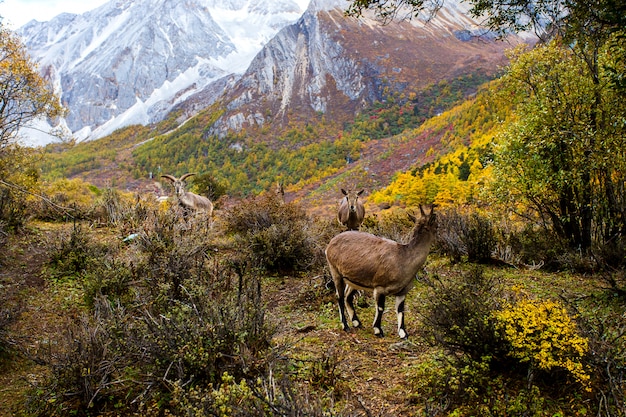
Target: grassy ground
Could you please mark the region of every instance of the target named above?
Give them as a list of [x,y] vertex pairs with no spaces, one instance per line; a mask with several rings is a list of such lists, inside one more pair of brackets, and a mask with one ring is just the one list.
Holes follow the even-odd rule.
[[[333,290],[327,287],[328,276],[321,270],[296,276],[278,274],[263,278],[263,298],[267,311],[267,319],[274,329],[273,350],[289,361],[299,384],[309,392],[315,393],[325,403],[325,407],[341,415],[383,416],[442,415],[433,411],[433,404],[440,400],[443,405],[447,399],[425,398],[416,379],[439,350],[426,343],[417,333],[424,324],[420,315],[426,301],[427,287],[419,281],[407,298],[406,323],[410,338],[406,342],[397,337],[393,302],[389,300],[383,323],[384,338],[375,337],[370,325],[373,319],[373,307],[370,293],[360,297],[358,308],[364,327],[350,332],[341,331]],[[12,312],[13,318],[7,328],[6,340],[12,352],[3,356],[0,369],[0,416],[24,415],[30,386],[46,376],[47,368],[33,360],[36,351],[66,331],[85,306],[80,288],[71,282],[54,282],[48,279],[46,270],[49,250],[63,230],[71,228],[71,224],[36,223],[29,226],[26,232],[9,238],[1,259],[0,287],[4,294],[3,312]],[[618,315],[624,312],[623,300],[606,301],[610,295],[603,280],[570,273],[548,273],[540,270],[487,267],[484,274],[495,278],[495,282],[508,288],[550,298],[573,300],[587,311],[602,307]],[[424,271],[430,277],[455,277],[469,267],[462,264],[452,265],[445,257],[431,255]],[[115,230],[103,228],[93,231],[101,241],[120,239]],[[563,415],[591,415],[578,412],[569,414],[566,409]],[[546,415],[539,412],[531,415]]]

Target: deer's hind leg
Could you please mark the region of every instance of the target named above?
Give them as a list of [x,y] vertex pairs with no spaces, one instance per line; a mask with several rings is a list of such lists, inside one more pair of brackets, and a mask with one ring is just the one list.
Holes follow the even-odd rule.
[[395,305],[397,316],[399,338],[403,339],[407,339],[408,335],[405,328],[404,318],[404,314],[405,302],[406,295],[396,295]]
[[348,284],[346,287],[345,291],[346,308],[348,317],[354,327],[360,327],[361,323],[357,316],[356,311],[354,307],[354,297],[359,292]]
[[374,289],[374,294],[373,292],[375,303],[375,308],[376,308],[373,326],[375,336],[383,337],[384,335],[381,324],[382,322],[382,318],[385,306],[385,294],[381,292],[377,289]]

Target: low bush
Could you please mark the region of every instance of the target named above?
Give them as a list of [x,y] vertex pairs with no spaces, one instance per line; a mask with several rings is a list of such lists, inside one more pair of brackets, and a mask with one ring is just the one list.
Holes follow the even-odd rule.
[[[83,410],[83,415],[104,413],[113,410],[130,412],[138,412],[142,406],[164,410],[170,407],[171,387],[179,381],[192,393],[195,386],[218,386],[222,375],[227,372],[238,379],[253,378],[261,372],[264,352],[268,349],[271,331],[265,324],[258,277],[244,272],[243,276],[224,265],[213,265],[191,279],[179,282],[182,290],[175,292],[165,282],[143,281],[131,303],[122,306],[122,301],[101,297],[95,300],[93,312],[85,315],[79,324],[68,330],[68,339],[58,345],[68,347],[43,358],[53,373],[45,385],[39,386],[32,405],[37,412],[45,414],[63,413],[72,410]],[[137,269],[135,279],[140,279],[141,271]],[[177,293],[179,299],[172,298]],[[156,285],[157,289],[147,288]]]
[[107,226],[119,228],[122,234],[127,234],[140,228],[144,227],[153,211],[157,210],[158,204],[155,198],[150,195],[144,196],[127,193],[122,193],[114,189],[107,188],[102,191],[101,194],[89,208],[86,215],[91,224],[95,226]]
[[588,300],[593,306],[590,314],[580,319],[581,331],[588,341],[589,353],[586,358],[591,378],[590,383],[593,389],[597,407],[596,415],[626,416],[626,354],[626,321],[624,321],[624,298],[608,290],[599,297],[590,297]]
[[529,370],[528,375],[530,385],[533,381],[534,373],[542,371],[550,375],[550,380],[554,382],[559,371],[564,371],[570,375],[587,390],[590,390],[590,375],[586,357],[589,352],[588,340],[580,335],[576,325],[563,305],[555,301],[523,299],[492,313],[496,321],[495,327],[503,339],[508,345],[508,355],[516,359],[522,364],[527,364]]
[[284,203],[273,195],[258,196],[241,202],[225,215],[226,230],[234,235],[236,243],[243,257],[250,260],[254,266],[272,272],[306,271],[318,265],[322,258],[318,239],[314,232],[313,222],[302,207],[296,203]]
[[4,246],[3,242],[7,235],[15,232],[23,227],[27,218],[27,205],[23,195],[16,190],[5,186],[0,186],[0,248]]
[[[459,276],[451,276],[444,279],[435,274],[423,279],[429,288],[421,311],[425,322],[420,334],[431,345],[440,349],[442,354],[423,369],[414,370],[414,377],[421,379],[416,385],[416,394],[432,396],[436,393],[450,401],[429,403],[429,407],[439,410],[454,411],[451,415],[543,415],[548,411],[556,412],[566,406],[570,412],[585,415],[586,403],[592,399],[596,387],[612,387],[600,405],[613,412],[619,409],[621,402],[614,397],[623,386],[624,371],[620,367],[624,362],[624,342],[617,342],[623,335],[614,334],[613,342],[608,342],[608,334],[594,334],[589,329],[599,332],[599,326],[580,326],[562,303],[548,299],[534,300],[519,291],[506,291],[495,277],[486,277],[481,269],[476,266]],[[432,367],[432,375],[426,376],[428,366]],[[596,381],[602,374],[603,382]],[[485,408],[474,408],[485,403]]]
[[280,369],[271,368],[268,372],[253,380],[238,380],[225,372],[218,387],[206,386],[195,386],[191,388],[185,388],[179,381],[174,384],[171,401],[173,405],[172,414],[177,415],[206,415],[222,417],[255,417],[259,416],[278,417],[288,416],[297,417],[319,417],[327,415],[323,410],[320,400],[295,385],[291,379]]
[[98,264],[105,258],[106,254],[111,248],[110,246],[99,242],[94,239],[86,228],[80,222],[73,222],[71,229],[62,231],[56,238],[49,243],[50,246],[48,250],[50,255],[47,271],[50,278],[54,280],[71,279],[78,279],[87,271],[92,267]]
[[492,254],[496,248],[498,241],[494,226],[489,219],[477,213],[473,213],[469,215],[461,214],[455,211],[447,211],[438,215],[439,229],[436,245],[437,249],[444,254],[450,256],[456,263],[466,258],[468,262],[485,263],[489,263],[493,258]]
[[404,243],[410,239],[410,232],[414,225],[414,221],[412,221],[406,210],[395,208],[382,211],[373,216],[366,216],[361,228],[361,230],[402,243]]
[[89,214],[94,205],[94,200],[101,195],[101,190],[79,179],[60,179],[52,182],[48,182],[41,184],[39,191],[40,195],[29,197],[29,207],[31,215],[37,219],[47,221],[56,221],[83,220],[89,218]]
[[422,315],[426,324],[420,333],[426,340],[451,352],[456,352],[466,355],[475,361],[481,361],[486,357],[497,359],[506,358],[506,351],[502,339],[498,337],[492,312],[499,309],[503,300],[504,291],[495,277],[486,277],[480,267],[476,266],[460,276],[444,280],[436,274],[422,278],[429,288],[424,308]]
[[[214,257],[204,229],[191,227],[172,212],[152,212],[136,237],[120,250],[112,250],[106,253],[95,251],[88,234],[82,233],[79,224],[74,227],[68,239],[61,239],[51,266],[57,277],[78,277],[84,288],[88,309],[74,325],[69,327],[62,340],[55,340],[39,353],[39,361],[48,365],[50,378],[36,387],[30,405],[34,414],[61,415],[71,412],[77,415],[96,415],[113,411],[124,414],[132,414],[148,408],[164,411],[171,407],[171,391],[177,382],[189,390],[196,386],[215,387],[220,386],[222,375],[226,372],[239,380],[243,378],[253,379],[262,374],[264,353],[268,350],[272,331],[265,323],[265,312],[261,297],[260,276],[237,259]],[[97,255],[98,262],[91,261]]]

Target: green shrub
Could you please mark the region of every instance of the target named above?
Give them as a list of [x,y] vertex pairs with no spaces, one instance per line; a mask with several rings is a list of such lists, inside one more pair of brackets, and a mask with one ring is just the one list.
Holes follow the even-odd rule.
[[[424,280],[428,287],[423,308],[424,324],[420,333],[431,345],[440,349],[442,353],[411,371],[412,378],[415,382],[415,398],[429,398],[427,406],[434,414],[441,412],[457,416],[471,415],[482,416],[514,415],[547,416],[567,410],[563,415],[586,415],[589,397],[584,397],[593,386],[592,373],[601,374],[601,368],[591,366],[590,339],[584,336],[561,304],[551,301],[520,299],[504,290],[495,278],[485,277],[481,268],[475,267],[458,277],[452,275],[445,280],[435,275]],[[617,365],[613,361],[611,370],[621,376]],[[623,388],[618,379],[613,379],[615,385]],[[613,412],[617,407],[611,400]],[[446,398],[446,403],[436,400]]]
[[626,390],[626,325],[623,314],[623,301],[611,294],[608,298],[610,308],[603,310],[602,306],[606,301],[593,297],[591,301],[594,305],[594,314],[584,320],[582,328],[585,336],[588,340],[590,351],[586,358],[590,367],[591,383],[597,398],[603,399],[598,404],[597,415],[626,416],[626,403],[624,394]]
[[3,186],[0,186],[0,248],[4,246],[3,241],[9,233],[15,232],[24,226],[27,217],[27,205],[23,195],[14,189]]
[[[166,285],[159,285],[157,291],[141,288],[131,302],[123,306],[121,300],[112,301],[103,297],[96,298],[92,314],[86,316],[74,327],[68,329],[68,339],[58,344],[60,351],[42,352],[41,361],[47,363],[51,371],[51,378],[38,388],[31,404],[41,414],[63,414],[71,410],[83,410],[84,415],[102,413],[113,410],[135,412],[140,404],[151,404],[162,409],[169,408],[168,402],[159,403],[169,396],[170,386],[174,381],[185,381],[189,386],[218,384],[222,374],[226,372],[238,378],[258,374],[264,352],[269,346],[270,330],[265,324],[258,277],[247,274],[240,276],[227,267],[213,265],[213,273],[204,272],[186,281],[182,281],[178,299],[171,298],[172,290]],[[136,270],[135,280],[141,276],[141,270]]]
[[494,227],[491,221],[487,218],[479,214],[475,213],[468,215],[464,215],[454,211],[449,211],[440,214],[438,218],[439,223],[438,236],[436,246],[443,253],[451,257],[456,262],[460,262],[465,256],[469,262],[488,263],[493,259],[492,256],[498,242]]
[[129,193],[122,193],[114,189],[108,188],[103,190],[99,196],[89,208],[87,212],[87,218],[93,224],[97,226],[110,226],[120,228],[123,234],[138,230],[141,227],[145,225],[153,211],[157,210],[157,201],[151,196],[132,195]]
[[243,201],[225,214],[226,230],[234,234],[237,245],[241,250],[243,257],[250,260],[254,266],[272,272],[306,271],[321,261],[320,249],[313,224],[302,207],[296,203],[283,203],[273,195],[265,195]]
[[175,381],[183,381],[188,390],[195,386],[218,386],[224,371],[238,379],[260,375],[272,332],[265,322],[265,312],[261,297],[260,276],[252,272],[245,263],[228,257],[214,258],[205,229],[193,228],[169,211],[150,213],[136,237],[128,242],[124,250],[96,251],[89,235],[76,225],[68,239],[61,239],[59,248],[55,250],[51,266],[57,277],[80,276],[89,309],[75,325],[68,327],[63,339],[54,341],[39,353],[39,361],[47,365],[50,371],[50,378],[35,388],[31,403],[32,413],[45,415],[56,414],[96,415],[113,411],[124,414],[136,413],[143,407],[155,407],[162,411],[170,409],[171,389]]
[[209,173],[205,173],[197,175],[192,179],[193,185],[190,190],[200,195],[207,196],[211,201],[216,202],[221,196],[225,195],[227,190],[226,186],[220,183],[214,176]]
[[496,332],[495,323],[492,312],[498,310],[503,298],[503,291],[497,280],[493,277],[486,277],[480,267],[474,267],[465,274],[445,280],[436,275],[424,279],[429,288],[423,314],[426,324],[420,333],[428,341],[449,351],[460,353],[468,356],[474,361],[482,361],[486,357],[490,357],[497,361],[506,358],[506,346]]
[[133,287],[136,277],[132,267],[118,259],[114,258],[110,259],[102,259],[83,273],[83,285],[84,295],[87,306],[94,308],[96,301],[99,297],[105,297],[112,302],[119,302],[123,305],[127,305],[132,302],[134,294]]
[[[320,400],[315,398],[300,387],[296,387],[293,382],[281,369],[271,368],[268,372],[254,379],[242,379],[238,381],[231,374],[224,373],[219,384],[215,386],[204,386],[184,387],[181,382],[174,382],[170,402],[173,406],[171,411],[175,415],[207,415],[223,417],[290,416],[301,416],[320,417],[327,414],[323,412]],[[146,410],[150,414],[156,414],[157,410]]]
[[29,199],[29,208],[33,217],[41,220],[52,221],[84,220],[89,218],[89,214],[93,207],[94,199],[98,198],[101,193],[99,189],[79,179],[60,179],[52,182],[43,183],[40,188],[41,196],[33,197]]
[[518,254],[522,263],[529,265],[541,265],[545,270],[556,271],[564,268],[564,259],[563,255],[569,252],[570,250],[565,242],[549,231],[542,227],[530,224],[527,224],[523,229],[509,236],[509,241],[511,245]]
[[84,228],[81,223],[74,222],[69,231],[64,231],[51,241],[49,250],[50,258],[48,264],[48,271],[50,278],[58,280],[69,278],[73,279],[80,278],[90,267],[101,262],[109,248],[106,244],[102,244],[96,241]]
[[373,216],[366,216],[362,225],[361,230],[367,232],[399,242],[404,242],[411,237],[409,236],[414,224],[405,209],[397,209],[385,210]]

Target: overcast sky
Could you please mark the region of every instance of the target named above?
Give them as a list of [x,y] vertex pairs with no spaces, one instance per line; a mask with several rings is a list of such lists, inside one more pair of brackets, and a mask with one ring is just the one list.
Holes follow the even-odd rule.
[[47,21],[59,14],[65,12],[80,14],[96,8],[109,0],[0,0],[0,15],[3,19],[3,24],[14,30],[20,27],[33,19],[40,21]]

